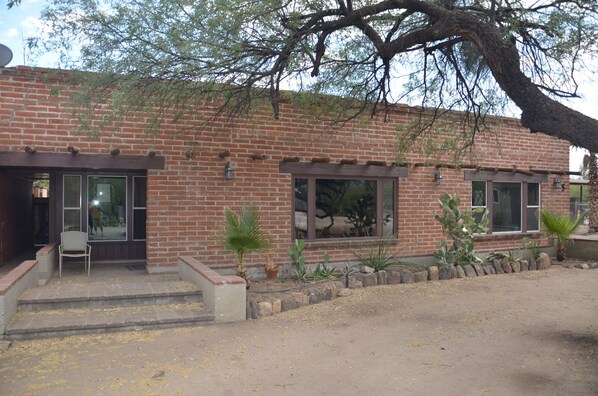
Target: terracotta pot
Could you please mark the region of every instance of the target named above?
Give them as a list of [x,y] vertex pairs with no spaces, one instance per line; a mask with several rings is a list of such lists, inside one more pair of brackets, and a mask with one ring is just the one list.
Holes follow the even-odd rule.
[[279,271],[279,268],[277,267],[273,269],[266,269],[267,280],[268,279],[276,279]]

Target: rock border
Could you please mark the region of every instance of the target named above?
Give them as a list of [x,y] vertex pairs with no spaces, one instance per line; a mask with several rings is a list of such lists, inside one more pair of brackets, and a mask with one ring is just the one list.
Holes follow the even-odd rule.
[[[304,306],[332,300],[338,297],[345,297],[350,295],[353,289],[383,285],[407,284],[428,281],[440,281],[470,277],[475,277],[549,269],[553,264],[547,253],[542,253],[537,260],[519,260],[511,262],[502,263],[496,260],[492,263],[459,266],[455,267],[445,267],[429,266],[426,271],[413,272],[406,269],[396,269],[382,270],[377,272],[357,273],[349,277],[349,287],[345,288],[343,282],[335,280],[314,285],[308,285],[300,291],[290,293],[285,298],[277,299],[272,302],[263,302],[247,301],[246,308],[247,319],[256,319],[276,314]],[[570,268],[589,269],[598,269],[598,263],[587,264],[583,263]]]

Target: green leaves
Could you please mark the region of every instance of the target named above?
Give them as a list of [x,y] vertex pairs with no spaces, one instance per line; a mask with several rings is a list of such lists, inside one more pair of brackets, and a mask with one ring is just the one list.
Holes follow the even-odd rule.
[[240,275],[245,273],[244,259],[245,255],[251,252],[268,249],[271,244],[268,237],[261,228],[260,216],[255,206],[244,204],[237,213],[229,208],[225,208],[225,225],[224,229],[220,234],[221,239],[225,249],[233,252],[237,255],[238,263],[238,273]]
[[[440,243],[437,251],[434,255],[436,260],[436,264],[440,266],[447,265],[454,265],[476,263],[482,262],[474,253],[474,234],[479,233],[487,232],[487,211],[483,208],[477,208],[473,210],[459,210],[461,201],[456,194],[449,195],[445,193],[441,195],[438,201],[442,212],[435,214],[435,219],[440,222],[443,230],[453,241],[450,247],[444,238]],[[473,213],[480,213],[482,216],[479,222],[474,218]]]

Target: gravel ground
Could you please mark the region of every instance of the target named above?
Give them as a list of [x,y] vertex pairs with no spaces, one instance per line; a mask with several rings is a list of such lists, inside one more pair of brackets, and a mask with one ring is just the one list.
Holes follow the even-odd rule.
[[598,395],[598,270],[582,270],[557,267],[550,270],[403,285],[375,287],[354,291],[352,295],[259,320],[212,326],[15,342],[0,354],[0,395],[388,395]]

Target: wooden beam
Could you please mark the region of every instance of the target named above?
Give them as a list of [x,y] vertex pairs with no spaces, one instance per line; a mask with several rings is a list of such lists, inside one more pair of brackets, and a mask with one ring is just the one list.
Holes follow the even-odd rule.
[[78,154],[74,155],[69,153],[42,153],[38,151],[34,153],[14,152],[0,152],[0,166],[15,167],[56,169],[60,168],[67,169],[104,169],[133,170],[158,169],[164,169],[165,164],[165,160],[163,156],[157,156],[153,157],[133,155],[120,155],[116,156],[97,154]]
[[308,163],[304,162],[288,162],[283,160],[279,162],[279,169],[280,173],[291,173],[299,175],[322,176],[329,176],[333,177],[337,176],[354,177],[386,177],[390,178],[407,177],[408,173],[407,167],[397,167],[357,165],[343,164]]

